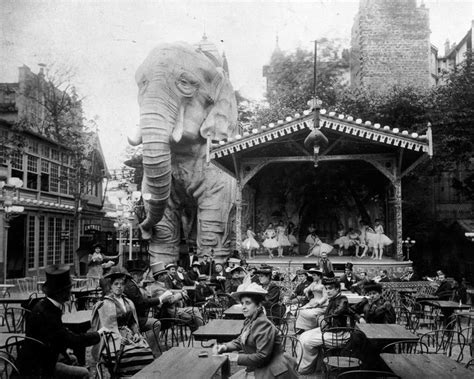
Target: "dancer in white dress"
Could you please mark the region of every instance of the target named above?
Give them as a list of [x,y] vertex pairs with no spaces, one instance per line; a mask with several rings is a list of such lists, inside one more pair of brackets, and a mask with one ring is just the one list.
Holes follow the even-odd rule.
[[283,221],[279,221],[279,223],[277,227],[276,228],[278,247],[278,255],[279,257],[283,257],[283,252],[285,247],[287,247],[291,246],[291,244],[287,236],[286,235],[286,228],[283,223]]
[[250,260],[252,257],[252,251],[257,250],[260,246],[258,242],[257,242],[255,238],[256,234],[253,232],[251,224],[247,226],[247,230],[246,232],[247,238],[243,241],[242,246],[244,250],[248,251],[249,257]]
[[391,245],[393,242],[390,238],[385,235],[381,220],[377,219],[376,221],[375,219],[375,225],[374,229],[376,236],[375,243],[375,247],[374,252],[373,259],[377,259],[381,260],[383,255],[384,248],[387,246]]
[[313,277],[313,281],[309,286],[304,289],[304,294],[310,299],[308,303],[302,307],[298,312],[295,328],[304,331],[310,330],[318,327],[318,322],[319,316],[325,312],[327,306],[328,300],[326,292],[322,282],[323,273],[317,268],[312,268],[307,271]]
[[320,258],[321,253],[324,252],[329,254],[333,249],[333,246],[330,245],[321,241],[319,237],[314,233],[312,233],[306,238],[306,242],[310,245],[308,252],[308,255],[306,255],[306,258],[313,256]]
[[278,248],[280,246],[279,245],[276,238],[277,235],[272,223],[269,223],[269,224],[263,235],[265,239],[263,242],[263,245],[269,255],[269,258],[273,258],[273,250]]

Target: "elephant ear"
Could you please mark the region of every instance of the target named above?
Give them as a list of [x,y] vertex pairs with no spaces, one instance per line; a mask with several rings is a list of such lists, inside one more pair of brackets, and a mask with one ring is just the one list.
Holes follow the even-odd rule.
[[201,126],[200,131],[201,136],[205,139],[209,136],[213,140],[223,140],[235,134],[237,123],[237,104],[233,88],[229,80],[223,73],[220,72],[213,85],[214,89],[215,88],[213,97],[214,103],[208,115]]

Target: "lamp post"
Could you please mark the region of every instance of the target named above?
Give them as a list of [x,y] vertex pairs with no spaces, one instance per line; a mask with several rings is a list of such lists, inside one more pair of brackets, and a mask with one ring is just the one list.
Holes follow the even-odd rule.
[[416,241],[411,239],[412,238],[408,237],[406,239],[402,241],[403,245],[406,247],[407,255],[407,259],[409,262],[410,258],[410,250],[416,243]]
[[18,188],[22,187],[23,183],[22,179],[16,178],[10,178],[6,181],[0,181],[1,196],[0,201],[1,210],[3,215],[4,235],[4,244],[3,248],[4,252],[3,257],[3,278],[5,285],[7,278],[7,270],[8,248],[8,230],[10,226],[10,220],[22,213],[24,210],[24,206],[17,206],[13,205],[15,192]]

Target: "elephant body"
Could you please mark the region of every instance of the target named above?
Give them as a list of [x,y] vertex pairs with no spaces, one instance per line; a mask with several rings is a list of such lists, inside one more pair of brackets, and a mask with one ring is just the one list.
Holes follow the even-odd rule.
[[167,263],[177,260],[182,228],[188,240],[195,234],[199,254],[208,253],[213,248],[217,261],[225,260],[230,246],[230,230],[229,217],[234,200],[235,180],[212,164],[206,162],[207,139],[220,140],[235,135],[237,124],[237,108],[234,92],[227,75],[219,64],[219,58],[197,48],[183,43],[161,45],[153,50],[137,72],[136,79],[139,87],[140,127],[136,137],[129,141],[133,146],[143,142],[143,157],[144,173],[142,192],[147,217],[140,225],[143,237],[150,239],[149,250],[152,262],[161,261]]

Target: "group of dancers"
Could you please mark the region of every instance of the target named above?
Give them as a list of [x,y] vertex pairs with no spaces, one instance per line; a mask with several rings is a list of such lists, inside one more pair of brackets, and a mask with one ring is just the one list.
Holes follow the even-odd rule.
[[[356,258],[364,258],[371,254],[370,259],[382,259],[385,248],[394,242],[384,234],[384,230],[380,219],[376,219],[373,228],[367,222],[361,221],[359,231],[351,228],[347,231],[342,227],[338,230],[338,235],[333,244],[331,245],[322,241],[316,233],[316,229],[312,223],[308,228],[308,234],[305,241],[309,246],[306,257],[314,256],[319,258],[323,252],[329,254],[336,249],[337,253],[342,256],[345,250],[354,249]],[[273,223],[269,223],[267,227],[260,237],[264,241],[260,244],[257,240],[257,236],[250,224],[247,226],[246,237],[242,244],[243,249],[247,252],[249,258],[255,257],[256,251],[263,247],[270,259],[274,257],[274,250],[278,251],[278,257],[283,257],[284,249],[288,249],[293,256],[297,253],[299,243],[295,236],[296,228],[295,224],[291,222],[285,227],[283,221],[279,221],[278,225],[274,227]]]

